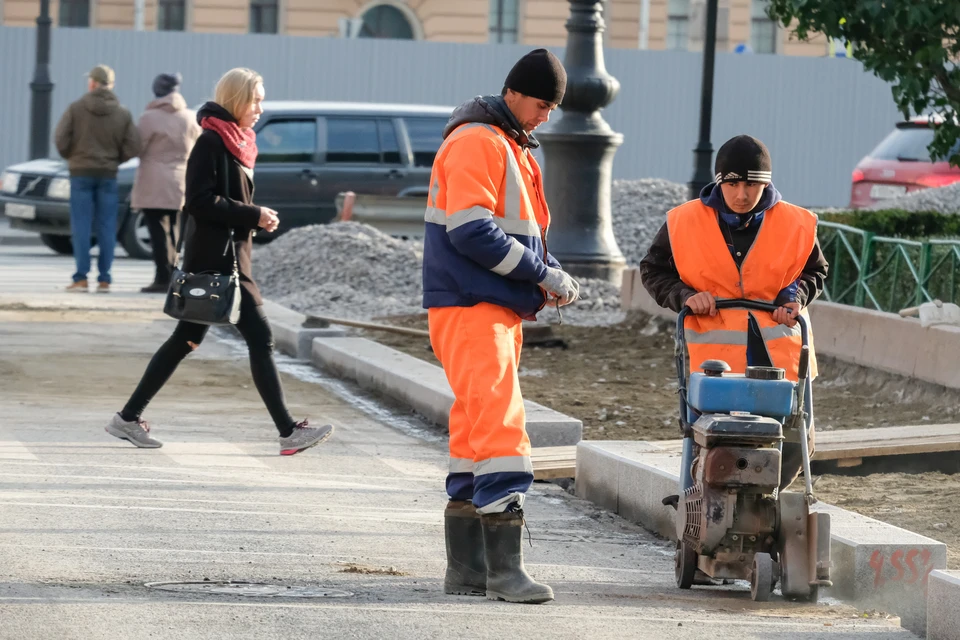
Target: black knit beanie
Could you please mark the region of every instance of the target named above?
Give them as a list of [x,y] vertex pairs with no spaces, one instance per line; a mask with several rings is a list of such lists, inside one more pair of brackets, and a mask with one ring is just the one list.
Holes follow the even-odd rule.
[[505,88],[535,98],[554,104],[561,104],[565,93],[567,78],[566,72],[560,60],[554,54],[543,48],[532,51],[525,55],[513,66],[504,83]]
[[770,183],[772,179],[772,164],[769,152],[765,145],[757,139],[748,135],[739,135],[729,140],[723,144],[717,153],[715,165],[715,179],[717,183],[726,182],[747,181],[761,183]]
[[160,74],[153,80],[152,89],[154,94],[157,98],[161,98],[177,90],[181,83],[182,79],[179,73],[173,74]]

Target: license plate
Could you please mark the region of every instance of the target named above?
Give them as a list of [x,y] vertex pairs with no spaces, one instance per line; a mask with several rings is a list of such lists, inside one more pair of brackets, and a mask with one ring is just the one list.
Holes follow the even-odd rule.
[[902,195],[906,193],[906,186],[896,185],[876,184],[871,187],[870,194],[871,198],[876,200],[891,199]]
[[31,205],[27,205],[11,203],[7,203],[4,208],[5,214],[9,217],[28,219],[36,219],[36,208]]

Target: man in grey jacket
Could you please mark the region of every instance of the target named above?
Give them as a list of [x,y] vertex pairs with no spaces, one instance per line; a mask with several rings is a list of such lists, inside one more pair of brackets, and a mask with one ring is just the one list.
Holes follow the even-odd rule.
[[116,241],[118,212],[117,169],[120,164],[138,155],[140,146],[140,137],[130,112],[121,105],[112,90],[115,78],[114,71],[106,65],[98,65],[88,73],[88,93],[68,107],[56,128],[55,141],[59,152],[68,162],[70,174],[70,203],[72,238],[76,268],[71,285],[66,288],[71,292],[89,292],[87,277],[90,268],[91,233],[95,231],[99,247],[97,292],[109,293],[111,280],[110,274]]

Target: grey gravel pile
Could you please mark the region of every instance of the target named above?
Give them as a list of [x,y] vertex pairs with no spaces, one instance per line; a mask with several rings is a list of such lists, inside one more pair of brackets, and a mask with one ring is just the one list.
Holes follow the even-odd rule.
[[339,222],[333,224],[308,226],[291,230],[265,246],[258,247],[254,260],[254,274],[264,294],[276,302],[300,312],[313,312],[353,319],[364,319],[421,312],[421,279],[422,243],[395,239],[370,226],[354,222]]
[[[572,304],[561,308],[563,323],[580,326],[605,326],[621,322],[626,316],[620,308],[620,292],[619,288],[604,280],[582,278],[578,280],[581,298]],[[538,321],[555,324],[559,323],[560,319],[555,308],[546,308],[538,314]]]
[[[422,313],[421,285],[422,241],[395,239],[368,225],[354,222],[339,222],[294,229],[265,246],[258,246],[254,259],[254,273],[264,295],[278,303],[300,312],[311,312],[351,319],[368,319]],[[658,179],[613,182],[612,207],[615,236],[629,265],[636,265],[645,254],[654,235],[665,220],[666,211],[687,200],[685,186]],[[582,299],[562,309],[564,323],[586,326],[612,324],[623,320],[619,289],[604,281],[584,279],[580,281]],[[544,309],[539,319],[552,324],[560,321],[555,309]]]
[[618,244],[627,261],[628,266],[636,266],[646,254],[656,233],[665,221],[667,211],[689,200],[687,186],[661,179],[641,179],[639,180],[618,180],[613,182],[611,204],[614,232]]
[[874,209],[902,209],[908,211],[936,211],[943,214],[960,214],[960,182],[943,187],[926,189],[910,193],[896,198],[885,200],[870,208]]

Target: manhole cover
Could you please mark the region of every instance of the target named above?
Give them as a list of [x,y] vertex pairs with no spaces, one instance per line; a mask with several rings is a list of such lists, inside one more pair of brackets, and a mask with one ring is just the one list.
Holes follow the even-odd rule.
[[289,586],[259,583],[233,582],[195,581],[197,582],[154,582],[143,585],[149,588],[179,593],[228,595],[250,597],[324,598],[338,598],[354,596],[351,592],[317,586]]

